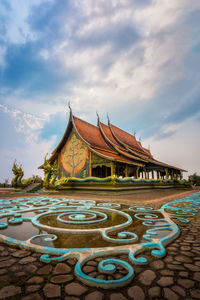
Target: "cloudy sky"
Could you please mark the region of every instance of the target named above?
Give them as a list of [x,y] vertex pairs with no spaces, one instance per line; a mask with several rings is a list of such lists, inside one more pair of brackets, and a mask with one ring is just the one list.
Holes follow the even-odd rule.
[[67,123],[69,114],[67,103],[70,101],[74,115],[96,124],[96,109],[102,121],[106,123],[106,116],[108,112],[112,123],[131,133],[136,130],[136,138],[141,137],[143,146],[150,148],[155,158],[188,170],[186,176],[195,172],[200,173],[200,1],[193,0],[44,0],[0,0],[0,152],[0,183],[6,178],[13,179],[11,170],[14,159],[23,166],[26,178],[34,174],[39,174],[37,167],[42,163],[44,155],[53,151],[63,134]]

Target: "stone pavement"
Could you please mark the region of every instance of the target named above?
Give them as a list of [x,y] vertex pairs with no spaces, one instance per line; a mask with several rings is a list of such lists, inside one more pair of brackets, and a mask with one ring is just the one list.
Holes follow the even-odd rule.
[[[177,221],[181,229],[181,233],[178,239],[177,239],[167,247],[167,255],[162,259],[156,259],[148,254],[143,256],[148,258],[149,262],[147,265],[134,267],[135,275],[131,283],[124,287],[108,290],[87,286],[79,281],[74,275],[74,267],[76,260],[71,258],[63,262],[52,264],[47,264],[39,261],[40,254],[14,248],[0,243],[0,299],[19,299],[28,300],[53,299],[76,300],[80,299],[89,300],[99,300],[103,299],[116,300],[135,299],[133,300],[153,299],[162,300],[166,299],[170,300],[187,299],[200,299],[200,212],[191,219],[191,223],[187,224],[183,224]],[[99,274],[97,267],[100,257],[88,262],[84,267],[84,272],[102,279],[110,275]],[[119,278],[123,276],[124,271],[118,268],[114,277]],[[123,254],[119,258],[127,259]]]
[[170,201],[184,197],[192,194],[197,191],[200,191],[198,187],[194,189],[163,189],[165,190],[160,189],[140,190],[136,190],[129,193],[106,194],[102,193],[83,193],[76,191],[67,191],[63,193],[59,191],[59,194],[55,193],[51,193],[46,190],[42,193],[28,194],[22,191],[16,193],[14,189],[8,189],[0,188],[0,194],[4,199],[11,198],[19,197],[42,196],[55,197],[55,195],[61,197],[72,199],[93,200],[99,201],[114,202],[119,202],[117,203],[132,205],[133,203],[138,204],[154,203],[159,202]]

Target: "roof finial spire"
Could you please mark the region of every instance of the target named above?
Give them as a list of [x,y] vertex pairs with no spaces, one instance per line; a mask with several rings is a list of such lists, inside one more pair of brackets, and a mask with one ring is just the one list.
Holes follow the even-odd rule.
[[96,109],[97,120],[97,124],[98,126],[100,121],[98,111]]
[[107,113],[108,125],[110,124],[110,119],[108,113]]
[[70,111],[70,114],[72,114],[72,109],[71,108],[70,101],[68,101],[68,107]]
[[136,136],[136,130],[134,130],[134,136]]

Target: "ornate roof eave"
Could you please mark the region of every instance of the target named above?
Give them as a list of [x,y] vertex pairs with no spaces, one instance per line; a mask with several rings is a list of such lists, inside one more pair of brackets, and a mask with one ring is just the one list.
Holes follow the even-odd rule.
[[50,158],[49,159],[50,161],[54,161],[56,157],[57,156],[59,151],[62,147],[66,138],[67,135],[70,129],[70,123],[72,123],[72,128],[74,128],[77,134],[82,141],[89,147],[91,147],[91,145],[82,137],[77,128],[74,121],[74,117],[70,106],[69,104],[70,113],[68,123],[66,129],[62,138],[60,142],[57,147],[56,147],[52,153]]
[[52,155],[52,156],[56,153],[58,153],[60,149],[63,145],[63,144],[68,132],[69,132],[70,126],[70,124],[72,121],[73,116],[71,108],[70,109],[70,113],[68,123],[65,131],[62,138],[61,139],[61,140],[57,147],[53,150]]
[[[125,157],[126,155],[127,154],[123,153],[123,149],[121,149],[114,143],[108,138],[103,129],[101,125],[101,123],[98,118],[98,126],[103,137],[109,145],[111,145],[118,153],[119,151],[121,155],[122,153]],[[130,159],[132,157],[128,155],[127,155]],[[135,159],[137,159],[136,157]]]
[[129,161],[126,162],[122,160],[110,157],[111,156],[107,156],[104,154],[100,153],[97,151],[95,151],[95,149],[91,147],[89,147],[89,151],[90,150],[97,155],[103,158],[105,158],[112,161],[121,162],[125,164],[130,164],[139,166],[143,167],[145,165],[143,164],[138,163]]
[[125,162],[122,160],[117,160],[117,162],[120,162],[125,164],[132,165],[140,167],[144,167],[144,165],[140,163],[132,162]]
[[122,155],[126,156],[131,159],[139,160],[144,162],[148,162],[147,158],[146,160],[132,155],[128,153],[126,153],[122,150],[121,149],[117,149],[118,152]]
[[114,151],[112,151],[102,148],[94,146],[90,146],[94,149],[100,150],[103,151],[107,151],[105,152],[116,154],[116,151],[112,150]]
[[153,164],[161,166],[167,168],[169,168],[177,170],[184,172],[188,172],[189,171],[180,168],[169,165],[165,163],[163,163],[159,161],[152,159],[154,160],[149,160],[149,162],[153,163]]
[[131,159],[140,160],[145,161],[143,162],[148,162],[147,158],[146,160],[139,157],[134,156],[128,153],[125,153],[124,150],[125,150],[129,150],[126,148],[124,149],[124,146],[123,149],[121,145],[121,149],[114,143],[108,138],[103,129],[101,125],[101,121],[100,123],[99,118],[98,116],[98,126],[103,137],[106,141],[109,144],[120,154]]
[[[133,148],[129,146],[120,140],[115,134],[111,126],[112,126],[110,122],[108,122],[108,125],[110,129],[112,134],[115,139],[121,146],[125,147],[128,151],[132,152],[132,150],[139,153],[137,153],[138,156],[141,155],[145,156],[145,154],[141,151],[139,149]],[[147,158],[148,160],[148,155]],[[136,153],[135,154],[136,156]],[[147,156],[147,153],[146,154]]]
[[[82,121],[82,120],[74,116],[73,117],[72,119],[73,125],[78,135],[87,145],[89,147],[95,148],[109,152],[114,153],[116,152],[115,149],[108,144],[103,137],[100,131],[98,126],[97,126],[91,125],[93,126],[97,129],[101,137],[103,142],[105,145],[103,146],[99,145],[101,146],[95,145],[83,137],[76,125],[76,123],[74,119],[75,118]],[[98,112],[97,115],[97,125],[98,125],[99,119]],[[92,124],[87,123],[90,125]],[[104,147],[105,146],[107,147]]]
[[89,147],[93,146],[92,145],[82,137],[77,128],[74,121],[74,117],[72,114],[72,123],[75,130],[80,139]]
[[131,149],[128,145],[127,148],[129,152],[135,154],[133,155],[137,155],[142,159],[143,159],[147,161],[149,161],[150,158],[149,157],[146,153],[146,156],[145,154],[137,153],[140,151],[136,150]]
[[115,144],[111,141],[110,140],[106,135],[104,132],[102,128],[101,123],[99,120],[99,117],[98,119],[98,123],[97,124],[103,137],[106,141],[107,143],[113,147],[114,147],[115,150],[116,148],[117,145]]
[[99,156],[103,158],[105,158],[109,160],[116,161],[116,159],[109,156],[107,156],[103,154],[100,153],[93,148],[91,147],[89,147],[89,150]]
[[108,125],[113,136],[116,141],[122,146],[126,148],[127,148],[127,145],[122,142],[117,138],[112,129],[110,121],[108,119]]
[[147,159],[152,159],[153,157],[153,156],[148,154],[145,150],[145,147],[143,152],[137,149],[130,146],[127,146],[129,150],[130,151],[135,153],[136,151],[137,155],[141,155],[139,156],[144,157]]
[[[135,158],[136,157],[136,159],[143,160],[141,161],[148,162],[149,160],[149,158],[141,155],[141,156],[130,149],[127,147],[127,151],[129,151],[133,157],[133,154]],[[138,158],[137,156],[137,154],[139,156]]]

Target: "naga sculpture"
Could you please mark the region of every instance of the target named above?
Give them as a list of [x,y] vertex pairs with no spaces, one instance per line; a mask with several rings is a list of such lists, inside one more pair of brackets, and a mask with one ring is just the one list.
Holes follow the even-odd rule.
[[40,169],[43,169],[45,175],[43,183],[43,186],[46,188],[50,188],[50,181],[53,171],[52,173],[53,169],[48,159],[47,160],[48,153],[47,153],[44,158],[44,162],[42,166],[41,165]]
[[26,179],[22,180],[23,175],[24,177],[24,172],[21,165],[17,165],[16,159],[15,159],[13,164],[12,171],[13,172],[15,176],[14,177],[12,180],[12,186],[15,188],[24,188],[32,183],[36,182],[35,181],[35,178],[31,178],[33,177]]
[[49,186],[54,188],[55,183],[57,179],[58,173],[58,163],[56,159],[54,163],[51,167],[51,175],[50,182]]
[[15,161],[14,161],[12,170],[15,176],[14,177],[12,180],[12,186],[16,188],[16,187],[20,187],[22,186],[22,182],[21,181],[24,174],[23,170],[22,169],[21,165],[19,166],[17,165],[16,158]]

